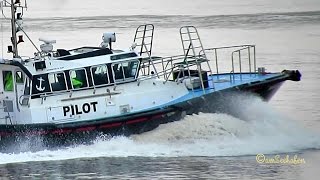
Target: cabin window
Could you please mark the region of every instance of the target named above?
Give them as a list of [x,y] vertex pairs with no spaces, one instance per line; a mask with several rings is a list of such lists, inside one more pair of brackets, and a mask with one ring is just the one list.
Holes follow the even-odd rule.
[[26,78],[25,86],[24,91],[24,95],[30,95],[30,82],[29,78]]
[[115,64],[113,64],[113,69],[116,82],[117,81],[122,81],[130,79],[134,79],[136,75],[138,67],[139,62],[137,61],[132,61],[128,62],[124,62]]
[[133,61],[123,64],[124,66],[124,70],[125,78],[135,78],[137,72],[138,66],[138,61]]
[[27,79],[26,77],[24,87],[24,91],[22,99],[19,99],[19,102],[23,105],[27,105],[29,104],[29,100],[30,90],[31,90],[30,87],[31,81],[28,77]]
[[13,91],[14,85],[14,83],[12,73],[11,71],[3,71],[2,76],[3,74],[3,82],[4,86],[2,87],[4,87],[4,91]]
[[16,83],[21,84],[25,83],[24,82],[24,77],[22,72],[21,71],[17,71],[15,77]]
[[83,88],[84,87],[88,87],[88,83],[86,74],[86,70],[84,69],[79,69],[77,70],[70,70],[70,79],[73,89]]
[[118,64],[113,64],[112,66],[114,74],[114,77],[115,81],[124,81],[124,76],[125,78],[124,74],[124,70],[122,64],[123,63],[116,63]]
[[49,74],[48,77],[51,88],[51,89],[53,92],[56,91],[60,91],[67,90],[66,83],[65,74],[62,72],[59,73]]
[[108,84],[110,81],[107,66],[105,65],[100,65],[102,66],[97,66],[91,67],[92,76],[94,85],[101,85]]

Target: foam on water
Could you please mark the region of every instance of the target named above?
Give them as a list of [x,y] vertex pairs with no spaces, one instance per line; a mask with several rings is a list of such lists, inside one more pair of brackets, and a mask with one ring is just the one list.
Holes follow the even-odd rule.
[[94,157],[124,157],[133,156],[156,157],[161,156],[165,157],[188,156],[230,156],[253,155],[260,153],[266,154],[292,152],[299,151],[312,148],[316,149],[320,148],[320,135],[311,132],[298,124],[287,119],[277,112],[265,102],[256,97],[240,95],[234,98],[230,108],[237,112],[237,117],[226,114],[219,114],[201,113],[197,115],[187,116],[180,121],[167,124],[161,125],[155,130],[142,134],[129,137],[116,137],[107,140],[99,139],[92,145],[82,145],[56,150],[46,150],[38,152],[25,152],[17,154],[4,154],[0,153],[0,164],[33,161],[44,161]]

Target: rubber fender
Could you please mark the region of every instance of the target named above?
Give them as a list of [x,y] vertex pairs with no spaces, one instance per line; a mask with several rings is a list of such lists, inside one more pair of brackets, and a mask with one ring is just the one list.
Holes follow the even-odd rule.
[[302,76],[300,72],[298,71],[300,70],[284,70],[281,72],[288,75],[288,78],[286,79],[294,81],[299,81],[301,80],[301,76]]

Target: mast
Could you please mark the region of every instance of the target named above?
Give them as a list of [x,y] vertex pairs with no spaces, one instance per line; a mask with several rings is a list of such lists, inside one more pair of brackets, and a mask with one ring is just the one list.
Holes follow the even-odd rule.
[[17,0],[15,3],[14,0],[11,0],[11,23],[12,35],[11,39],[12,45],[13,49],[12,47],[13,58],[17,58],[18,56],[18,49],[17,44],[18,46],[17,40],[17,36],[16,19],[16,8],[15,4],[17,3],[21,3],[19,2],[21,1]]
[[[8,7],[10,8],[11,16],[11,33],[12,35],[11,40],[12,46],[8,46],[8,53],[12,53],[13,54],[13,58],[17,58],[19,57],[18,48],[18,44],[22,42],[24,42],[23,39],[22,35],[17,36],[17,33],[20,31],[24,32],[22,28],[22,20],[23,12],[24,8],[27,8],[26,1],[26,0],[22,4],[20,0],[10,0],[10,2],[9,2],[6,0],[4,0],[2,6],[3,7]],[[16,10],[19,8],[19,11]]]

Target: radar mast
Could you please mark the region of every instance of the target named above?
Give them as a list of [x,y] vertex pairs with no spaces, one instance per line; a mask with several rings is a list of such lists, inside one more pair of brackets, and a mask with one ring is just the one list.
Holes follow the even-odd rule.
[[10,7],[11,15],[11,29],[12,35],[11,40],[12,46],[8,46],[8,53],[12,53],[13,54],[13,58],[17,58],[19,57],[18,48],[18,44],[25,41],[23,41],[23,36],[18,34],[19,31],[23,31],[22,23],[22,18],[24,10],[25,8],[26,10],[27,6],[26,0],[23,2],[25,3],[21,3],[21,0],[11,0],[11,2],[9,2],[6,0],[4,0],[2,6],[5,7]]

